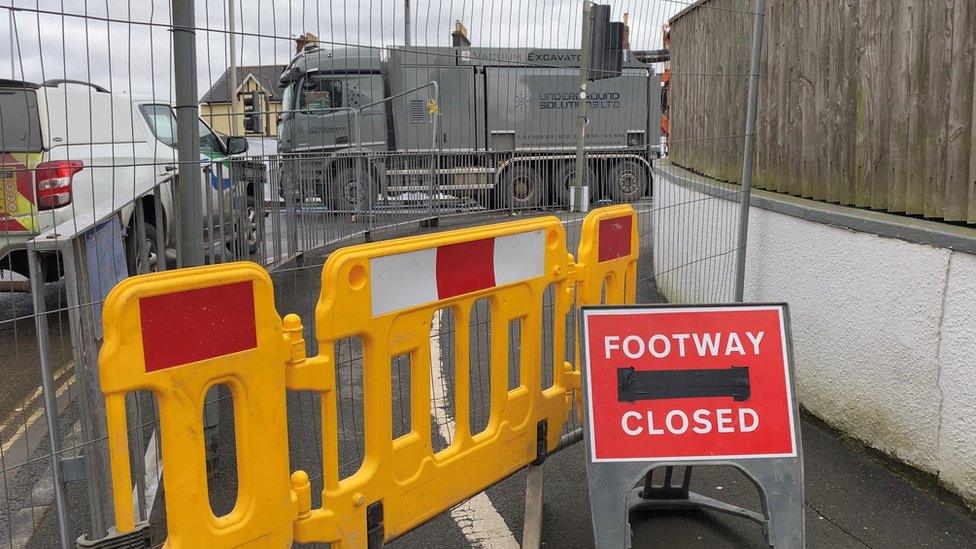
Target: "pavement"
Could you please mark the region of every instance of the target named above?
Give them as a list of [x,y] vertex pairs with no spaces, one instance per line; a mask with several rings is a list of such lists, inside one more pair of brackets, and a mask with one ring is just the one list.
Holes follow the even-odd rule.
[[[976,547],[976,517],[927,478],[890,461],[848,439],[812,417],[804,417],[801,426],[804,457],[807,542],[809,547]],[[450,547],[513,547],[521,539],[526,475],[522,470],[468,501],[443,513],[389,544],[393,548]],[[554,547],[593,547],[583,447],[577,443],[550,456],[545,464],[543,545]],[[760,527],[750,521],[707,511],[638,513],[631,516],[634,547],[767,547]],[[357,340],[346,340],[337,347],[337,381],[339,400],[340,475],[347,476],[357,470],[363,455],[362,347]],[[45,497],[46,463],[36,458],[18,472],[11,489],[31,495],[31,506],[20,509],[0,509],[4,548],[13,538],[25,540],[28,547],[49,547],[53,541],[54,523],[50,509],[38,505]],[[279,313],[297,312],[303,318],[309,357],[316,354],[314,307],[320,286],[321,266],[332,248],[328,246],[272,273]],[[320,504],[321,460],[320,400],[315,393],[288,394],[291,467],[310,472],[314,505]],[[432,431],[434,448],[446,447],[453,433],[454,322],[447,313],[437,316],[437,333],[432,335],[432,354],[440,357],[436,369]],[[212,507],[218,516],[232,509],[236,492],[232,406],[225,397],[220,404],[219,464],[210,481]],[[759,496],[753,484],[734,468],[698,466],[694,471],[693,490],[740,506],[759,509]],[[487,396],[488,315],[482,310],[471,333],[473,363],[471,397],[473,403]],[[650,274],[651,249],[642,249],[638,291],[639,302],[661,302]],[[409,367],[393,364],[394,408],[404,417],[399,394],[409,386]],[[159,493],[151,518],[156,545],[165,538],[165,493]],[[507,218],[503,215],[445,218],[437,230]],[[69,501],[73,519],[84,516],[86,500],[78,484],[69,487]],[[67,403],[61,417],[67,439],[71,440],[77,410]],[[579,236],[579,218],[567,219],[569,250],[575,250]],[[48,287],[49,306],[63,299],[63,284]],[[475,406],[472,425],[486,424],[488,408]],[[14,403],[32,394],[22,388],[1,400]],[[398,234],[428,232],[415,224],[397,229]],[[18,522],[36,525],[32,533],[13,531]],[[44,456],[45,440],[35,442],[34,456]],[[86,531],[84,518],[74,521],[75,533]],[[70,359],[70,340],[60,358],[59,363]],[[314,221],[306,226],[308,235],[317,231]],[[341,230],[360,233],[358,226]],[[544,326],[553,322],[547,311]],[[640,232],[647,231],[642,218]],[[63,327],[63,319],[51,324]]]
[[[801,424],[804,456],[807,547],[853,548],[876,547],[976,547],[976,519],[960,507],[893,471],[885,463],[815,419],[805,418]],[[740,548],[767,547],[761,528],[750,521],[709,511],[631,513],[634,547]],[[585,450],[580,443],[551,456],[545,463],[543,546],[570,548],[594,547],[585,471]],[[759,509],[759,496],[751,482],[731,466],[695,467],[691,490],[751,509]],[[391,547],[413,548],[430,547],[430,540],[436,539],[441,547],[461,547],[470,545],[449,511],[392,543]],[[486,490],[486,494],[516,539],[521,539],[525,480],[522,472]]]

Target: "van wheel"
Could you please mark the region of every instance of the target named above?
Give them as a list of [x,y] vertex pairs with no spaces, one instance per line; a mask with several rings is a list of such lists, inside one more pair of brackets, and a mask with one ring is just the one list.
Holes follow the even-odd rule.
[[234,249],[241,250],[246,250],[250,256],[258,252],[259,225],[260,221],[258,215],[256,200],[253,196],[247,196],[243,213],[243,220],[235,220],[235,232],[236,244],[227,244],[233,254]]
[[611,198],[615,202],[626,202],[637,201],[645,195],[648,185],[648,174],[643,165],[631,160],[625,160],[616,165],[613,169],[608,183]]
[[376,192],[378,187],[374,173],[366,166],[358,167],[354,164],[340,168],[331,182],[332,187],[331,192],[332,205],[335,210],[349,212],[360,212],[368,210],[370,203],[370,194],[372,194],[373,206],[377,205]]
[[[156,244],[156,227],[151,223],[147,221],[144,224],[145,240],[141,243],[137,242],[137,236],[134,222],[130,225],[128,233],[125,240],[125,248],[128,272],[130,276],[158,271],[158,262],[161,257]],[[146,266],[142,266],[142,250],[145,249],[148,262]]]
[[[576,174],[576,169],[575,162],[564,162],[556,172],[552,183],[554,198],[557,201],[555,205],[568,206],[570,202]],[[591,166],[587,165],[584,177],[584,182],[589,184],[589,197],[591,202],[596,194],[597,188],[597,181],[595,172]]]
[[497,202],[503,207],[524,208],[535,208],[541,206],[544,189],[543,181],[538,172],[529,166],[523,164],[515,166],[508,170],[504,179],[505,183],[501,190],[502,194]]

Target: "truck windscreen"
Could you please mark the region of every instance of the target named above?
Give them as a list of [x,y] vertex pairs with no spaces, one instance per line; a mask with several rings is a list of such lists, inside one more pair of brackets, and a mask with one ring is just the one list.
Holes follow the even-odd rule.
[[340,80],[314,74],[308,74],[302,82],[302,91],[300,109],[317,110],[322,110],[336,108],[342,106],[342,84]]
[[0,89],[0,151],[7,152],[29,152],[43,150],[36,93],[32,90]]
[[295,83],[293,82],[287,86],[283,93],[282,98],[282,113],[289,113],[294,110],[294,99]]

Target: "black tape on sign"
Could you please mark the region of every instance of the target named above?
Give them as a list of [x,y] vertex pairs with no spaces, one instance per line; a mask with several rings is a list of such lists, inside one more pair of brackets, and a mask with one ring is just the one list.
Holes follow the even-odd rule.
[[618,391],[618,402],[631,402],[642,400],[713,397],[731,397],[738,402],[748,400],[751,395],[749,376],[749,368],[744,366],[734,366],[728,369],[700,369],[636,371],[631,367],[617,369]]

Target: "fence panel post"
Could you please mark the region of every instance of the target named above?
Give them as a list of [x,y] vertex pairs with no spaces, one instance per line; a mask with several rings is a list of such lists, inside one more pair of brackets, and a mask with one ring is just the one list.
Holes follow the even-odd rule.
[[173,59],[178,139],[178,162],[181,175],[178,181],[178,238],[181,244],[180,266],[198,266],[204,263],[202,235],[200,231],[203,215],[199,168],[200,156],[198,114],[199,110],[197,85],[194,0],[172,0]]
[[736,245],[736,265],[734,301],[743,302],[746,252],[748,233],[749,210],[751,201],[751,187],[756,141],[756,128],[758,89],[763,36],[763,29],[766,0],[756,0],[755,5],[754,24],[748,93],[748,99],[744,149],[743,155],[739,218]]

